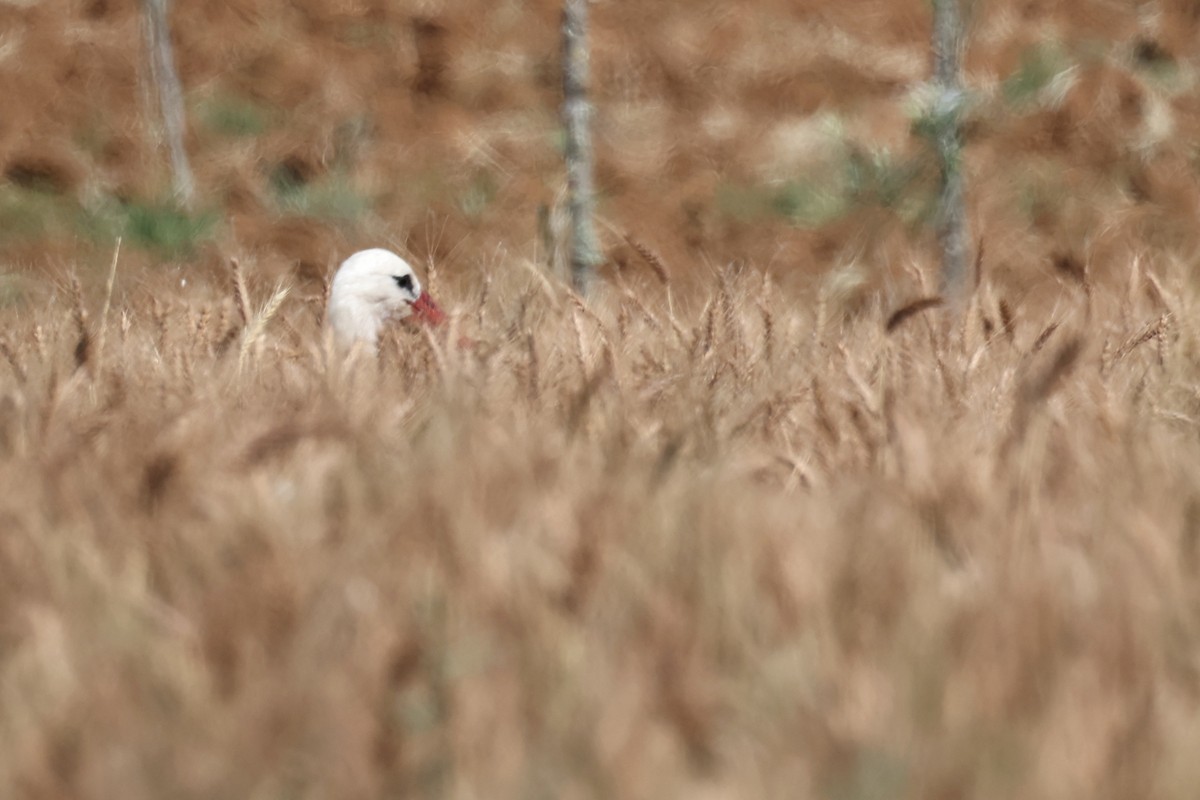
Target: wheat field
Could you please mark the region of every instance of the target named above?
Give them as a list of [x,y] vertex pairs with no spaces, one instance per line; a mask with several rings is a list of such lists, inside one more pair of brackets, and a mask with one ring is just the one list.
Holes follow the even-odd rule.
[[530,263],[498,259],[483,278],[428,276],[454,321],[438,332],[397,329],[377,356],[335,353],[321,335],[322,296],[230,275],[177,287],[161,277],[93,285],[64,278],[46,303],[5,309],[0,330],[0,782],[5,796],[37,798],[738,797],[919,798],[1190,798],[1200,778],[1200,551],[1200,338],[1195,291],[1183,270],[1132,270],[1127,286],[1100,288],[1078,275],[1044,316],[982,284],[962,313],[934,306],[914,267],[896,305],[849,296],[835,280],[806,303],[754,270],[721,270],[683,287],[649,271],[606,285],[586,304]]
[[[0,1],[0,618],[0,800],[272,800],[685,798],[689,800],[1192,800],[1200,783],[1200,226],[1200,20],[1195,0],[970,2],[964,169],[979,283],[964,309],[937,302],[933,205],[938,177],[922,128],[931,119],[929,2],[803,0],[595,2],[591,23],[597,208],[606,265],[585,302],[556,273],[564,248],[559,0],[180,0],[170,24],[198,195],[192,208],[176,203],[135,0]],[[438,330],[397,327],[377,354],[336,352],[321,327],[332,266],[359,248],[403,249],[452,321]]]

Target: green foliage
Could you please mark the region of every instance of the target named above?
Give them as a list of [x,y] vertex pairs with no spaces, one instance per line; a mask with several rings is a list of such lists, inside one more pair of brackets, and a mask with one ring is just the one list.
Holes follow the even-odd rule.
[[936,142],[941,136],[952,135],[960,127],[964,118],[970,111],[975,100],[967,90],[954,90],[946,91],[935,85],[929,85],[919,94],[919,98],[909,110],[910,120],[910,131],[913,136]]
[[0,309],[20,306],[25,301],[26,289],[21,276],[13,274],[0,274]]
[[217,135],[232,138],[256,137],[264,133],[271,125],[271,113],[253,100],[235,95],[220,94],[210,98],[202,104],[199,110],[199,117],[204,127]]
[[74,199],[44,188],[0,184],[0,241],[27,241],[45,238],[59,238],[82,237],[93,242],[110,243],[120,232],[120,221],[111,204],[103,202],[95,205],[82,205]]
[[840,217],[847,212],[846,196],[835,187],[828,186],[819,181],[805,180],[787,181],[769,196],[770,209],[776,214],[786,218],[795,224],[806,227],[816,227]]
[[71,198],[35,188],[0,185],[0,242],[72,238],[81,239],[107,247],[119,236],[124,236],[128,244],[169,257],[180,257],[192,254],[196,246],[215,232],[219,218],[216,212],[188,213],[169,202],[136,201],[127,203],[106,199],[90,204],[82,204]]
[[371,211],[373,204],[371,199],[362,195],[352,184],[351,180],[344,174],[336,173],[308,182],[297,180],[289,170],[284,169],[273,172],[270,181],[274,193],[276,209],[280,214],[310,217],[352,223]]
[[717,207],[722,212],[742,222],[751,222],[766,216],[784,217],[800,227],[817,227],[841,217],[849,210],[840,187],[823,180],[804,177],[768,185],[725,184],[718,188],[716,198]]
[[1070,67],[1071,63],[1061,45],[1056,42],[1045,42],[1029,48],[1022,53],[1019,65],[1014,73],[1006,79],[1003,85],[1004,96],[1011,103],[1017,105],[1033,102],[1041,92],[1049,86],[1056,78]]
[[216,228],[218,216],[215,212],[205,212],[198,214],[190,214],[169,203],[131,203],[121,207],[122,229],[132,244],[171,257],[191,255],[198,243],[210,237]]
[[38,189],[21,187],[10,184],[0,184],[0,241],[17,241],[42,237],[58,226],[53,224],[60,215],[61,200],[54,193]]
[[1055,164],[1036,161],[1019,166],[1015,188],[1017,207],[1027,223],[1036,226],[1042,224],[1045,219],[1052,219],[1058,216],[1065,204],[1070,200],[1069,193],[1063,186],[1063,176]]
[[484,170],[480,170],[473,174],[466,188],[456,197],[456,204],[463,215],[473,220],[478,220],[491,204],[498,192],[498,185],[491,173]]
[[909,223],[924,217],[928,204],[928,192],[923,179],[927,173],[925,162],[919,159],[896,160],[887,150],[867,151],[850,146],[839,163],[822,165],[811,173],[775,184],[763,185],[725,184],[717,189],[716,203],[722,212],[744,222],[767,216],[780,216],[801,227],[814,228],[835,221],[863,207],[878,207],[893,210]]
[[843,174],[845,192],[851,203],[858,205],[871,205],[893,209],[900,208],[910,195],[915,183],[922,176],[923,164],[914,159],[898,161],[886,150],[865,151],[855,150],[848,155]]

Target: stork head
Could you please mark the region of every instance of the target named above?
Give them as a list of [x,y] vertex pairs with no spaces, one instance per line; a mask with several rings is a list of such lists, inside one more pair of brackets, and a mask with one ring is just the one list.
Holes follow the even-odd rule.
[[328,322],[339,342],[347,346],[360,341],[372,347],[377,344],[379,333],[386,324],[394,320],[409,318],[425,324],[438,325],[445,321],[445,314],[423,289],[411,266],[396,254],[382,249],[371,249],[354,253],[339,266],[332,283],[327,316]]

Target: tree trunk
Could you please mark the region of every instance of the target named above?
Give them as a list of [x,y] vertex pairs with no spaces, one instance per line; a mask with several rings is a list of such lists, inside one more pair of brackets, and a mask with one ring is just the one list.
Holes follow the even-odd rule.
[[937,235],[941,252],[941,284],[943,292],[951,303],[961,302],[967,294],[970,284],[968,269],[969,236],[965,200],[965,180],[963,172],[961,119],[966,98],[961,79],[961,63],[965,42],[959,0],[933,0],[934,80],[938,90],[933,113],[934,124],[933,131],[940,169],[940,190],[937,214]]
[[593,219],[593,156],[590,127],[591,110],[587,98],[589,52],[587,38],[587,0],[564,0],[563,27],[563,76],[564,96],[563,115],[566,132],[565,155],[568,180],[568,203],[571,229],[570,260],[572,282],[579,293],[585,296],[596,268],[602,260]]
[[164,134],[170,158],[172,177],[172,190],[177,202],[189,210],[193,207],[195,194],[194,180],[184,145],[186,115],[182,89],[175,66],[168,21],[168,0],[142,0],[142,7],[151,79],[155,85]]

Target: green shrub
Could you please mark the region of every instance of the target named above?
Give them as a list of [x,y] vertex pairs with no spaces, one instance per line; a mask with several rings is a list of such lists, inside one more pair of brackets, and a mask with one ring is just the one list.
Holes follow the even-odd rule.
[[456,198],[456,204],[463,215],[473,220],[479,219],[494,199],[498,192],[498,187],[495,179],[489,172],[479,171],[472,176],[466,187]]
[[238,96],[221,94],[213,97],[201,104],[199,116],[204,127],[213,133],[230,138],[243,138],[260,136],[269,128],[271,123],[271,113],[252,100]]
[[211,237],[215,230],[219,218],[215,212],[189,213],[170,203],[146,203],[134,202],[122,206],[120,210],[122,221],[121,228],[129,241],[136,246],[168,256],[183,256],[191,254],[200,242]]
[[926,165],[919,159],[896,160],[887,150],[870,151],[848,148],[840,161],[820,165],[808,173],[776,183],[755,185],[725,184],[717,189],[716,204],[722,212],[744,222],[771,215],[785,218],[795,225],[813,228],[832,222],[864,207],[880,207],[892,210],[908,223],[924,218],[929,192],[926,182]]
[[1071,62],[1058,42],[1046,42],[1032,47],[1023,52],[1018,66],[1015,72],[1004,81],[1003,88],[1004,96],[1012,104],[1019,105],[1035,101],[1040,93],[1048,87],[1057,77],[1070,68]]
[[274,195],[276,208],[280,214],[301,216],[353,223],[369,212],[373,205],[372,200],[359,192],[345,174],[336,173],[308,182],[299,181],[289,169],[278,169],[271,174],[270,182]]

